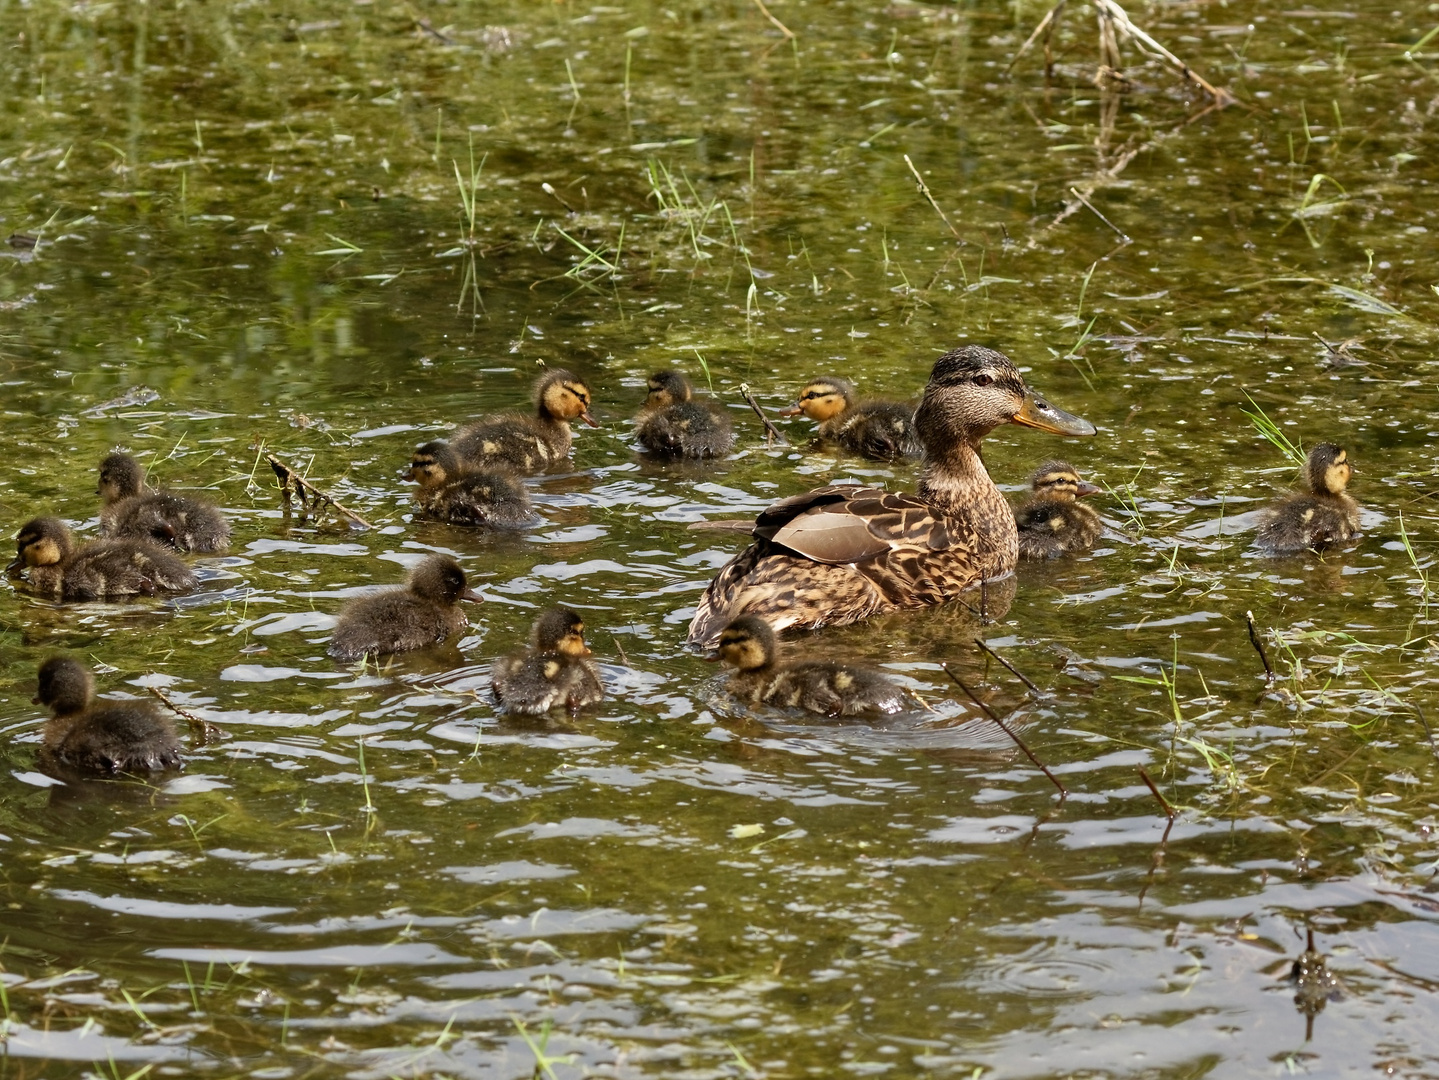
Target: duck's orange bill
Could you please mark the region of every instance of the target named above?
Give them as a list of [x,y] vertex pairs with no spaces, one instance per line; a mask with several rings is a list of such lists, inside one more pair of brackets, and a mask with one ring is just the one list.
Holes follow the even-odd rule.
[[802,410],[798,404],[794,404],[777,410],[777,415],[781,417],[792,417],[800,414]]
[[1027,392],[1020,410],[1013,416],[1013,422],[1058,435],[1082,437],[1096,435],[1096,429],[1090,422],[1058,408],[1031,393]]

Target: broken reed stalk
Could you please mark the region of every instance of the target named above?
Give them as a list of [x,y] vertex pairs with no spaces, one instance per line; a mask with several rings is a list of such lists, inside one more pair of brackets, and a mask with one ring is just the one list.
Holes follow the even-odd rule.
[[1125,244],[1132,242],[1130,237],[1112,222],[1091,203],[1089,199],[1076,188],[1071,186],[1070,192],[1089,210],[1120,237]]
[[376,527],[359,514],[347,508],[326,492],[312,484],[272,454],[268,453],[264,456],[280,481],[287,509],[292,492],[299,497],[302,507],[308,511],[307,493],[320,502],[331,507],[363,528],[372,529]]
[[1149,776],[1143,766],[1138,766],[1138,774],[1160,804],[1167,818],[1172,822],[1176,818],[1176,813]]
[[1427,738],[1436,757],[1439,757],[1439,745],[1436,745],[1433,733],[1427,721],[1425,714],[1418,704],[1410,703],[1410,707],[1414,709],[1421,723],[1425,730]]
[[1063,799],[1068,793],[1064,785],[1050,770],[1029,748],[1018,734],[1012,729],[985,703],[978,698],[965,683],[960,680],[946,663],[942,663],[942,668],[951,679],[1019,748],[1044,775],[1056,786]]
[[993,658],[1024,684],[1036,699],[1042,700],[1045,696],[1043,691],[1034,683],[1019,671],[1008,661],[979,638],[974,638],[974,643],[987,654]]
[[[1049,10],[1029,37],[1016,53],[1004,70],[1006,77],[1018,62],[1038,39],[1044,34],[1047,46],[1049,39],[1049,33],[1055,27],[1068,0],[1061,0]],[[1050,66],[1047,62],[1046,67],[1047,73]]]
[[766,433],[767,442],[777,439],[782,443],[787,443],[787,439],[765,414],[753,395],[748,384],[740,384],[739,392],[744,400],[760,419]]
[[176,704],[161,690],[156,687],[151,686],[146,688],[170,710],[183,718],[193,731],[197,733],[201,746],[214,739],[227,738],[227,733],[222,729],[194,713]]
[[962,239],[955,227],[935,199],[930,190],[910,158],[906,153],[903,158],[914,177],[918,190],[941,218],[956,239]]
[[766,19],[782,33],[787,40],[796,41],[797,35],[793,32],[771,13],[763,0],[753,0],[756,6]]
[[1272,684],[1277,677],[1271,665],[1261,639],[1258,633],[1252,611],[1246,611],[1246,617],[1249,639],[1261,659],[1266,675],[1266,684]]

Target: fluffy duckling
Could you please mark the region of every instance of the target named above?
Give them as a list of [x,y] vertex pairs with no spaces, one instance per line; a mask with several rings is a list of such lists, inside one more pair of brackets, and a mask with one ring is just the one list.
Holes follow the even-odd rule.
[[846,380],[835,377],[821,377],[813,380],[801,391],[797,403],[780,411],[780,416],[794,416],[802,413],[819,424],[817,435],[820,439],[835,442],[848,451],[876,460],[888,460],[921,454],[923,450],[914,425],[914,408],[897,402],[875,400],[856,403],[853,386]]
[[1344,449],[1336,444],[1325,442],[1313,447],[1307,457],[1305,472],[1309,492],[1292,495],[1271,508],[1257,532],[1256,546],[1267,554],[1287,554],[1309,549],[1318,550],[1347,541],[1358,535],[1360,525],[1358,504],[1345,490],[1355,471]]
[[583,639],[584,621],[578,613],[563,607],[555,607],[542,614],[533,625],[531,648],[495,661],[492,679],[495,696],[510,712],[541,715],[562,704],[572,713],[603,698],[603,690],[597,668]]
[[33,702],[47,706],[53,714],[43,728],[43,747],[56,760],[71,767],[108,776],[183,767],[180,744],[172,723],[148,702],[130,701],[93,702],[93,681],[89,670],[72,658],[56,656],[45,661],[39,669],[39,689]]
[[736,697],[753,706],[764,704],[802,709],[832,717],[876,713],[896,713],[907,707],[907,696],[903,688],[876,671],[835,662],[822,661],[778,662],[776,637],[767,620],[747,614],[732,621],[721,631],[716,654],[710,658],[737,670],[729,679],[726,687]]
[[148,540],[186,552],[222,552],[228,548],[231,528],[222,513],[210,503],[162,490],[152,490],[145,485],[142,467],[135,458],[115,451],[100,462],[97,493],[103,498],[100,519],[102,537]]
[[693,401],[693,386],[687,377],[675,371],[663,370],[655,373],[648,379],[648,394],[636,423],[636,437],[643,447],[652,453],[673,457],[707,458],[723,456],[731,450],[735,442],[731,419],[721,411]]
[[503,466],[523,474],[536,473],[565,458],[570,453],[572,438],[569,422],[576,418],[593,427],[599,426],[589,412],[591,395],[586,385],[566,369],[553,369],[536,383],[537,413],[532,416],[512,413],[482,418],[457,430],[451,441],[451,448],[461,460],[472,466],[488,467]]
[[436,440],[423,444],[415,450],[406,478],[420,484],[414,498],[423,515],[453,525],[522,528],[532,523],[535,517],[525,486],[516,474],[501,468],[468,469],[446,442]]
[[12,578],[28,567],[28,581],[33,590],[62,601],[113,600],[162,592],[184,592],[198,588],[198,580],[189,566],[166,549],[148,541],[133,539],[101,539],[75,548],[69,530],[55,517],[34,518],[22,527],[16,538],[17,556],[6,568]]
[[1098,493],[1103,489],[1095,485],[1081,480],[1076,470],[1066,462],[1055,460],[1041,465],[1032,476],[1032,495],[1015,509],[1020,559],[1044,560],[1075,552],[1086,551],[1094,545],[1102,530],[1102,524],[1096,511],[1076,500],[1082,497]]
[[429,555],[410,572],[405,585],[353,600],[342,609],[327,652],[333,659],[349,662],[367,656],[411,651],[439,643],[468,624],[457,604],[463,600],[479,602],[484,598],[469,587],[464,571],[455,559],[446,555]]

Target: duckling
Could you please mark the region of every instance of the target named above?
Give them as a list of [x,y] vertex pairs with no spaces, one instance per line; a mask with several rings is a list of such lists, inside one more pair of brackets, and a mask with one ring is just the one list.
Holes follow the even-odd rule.
[[185,592],[198,588],[198,580],[191,568],[169,551],[149,541],[133,539],[100,539],[75,548],[69,530],[55,517],[41,517],[27,522],[16,536],[17,556],[6,568],[12,578],[28,567],[30,588],[61,601],[114,600],[163,592]]
[[231,529],[223,514],[213,504],[163,490],[155,491],[145,486],[142,467],[133,457],[115,451],[100,462],[98,492],[103,502],[100,517],[101,533],[103,537],[148,540],[186,552],[224,552],[228,547]]
[[636,423],[636,437],[643,447],[652,453],[673,457],[707,458],[723,456],[731,450],[735,442],[731,419],[721,411],[693,401],[693,386],[687,377],[675,371],[663,370],[652,374],[648,381],[648,394]]
[[563,607],[555,607],[542,614],[533,624],[531,648],[498,660],[494,664],[492,683],[495,696],[511,712],[540,716],[563,704],[572,714],[603,699],[603,690],[597,668],[583,639],[584,621],[578,613]]
[[351,601],[341,611],[327,651],[333,659],[349,662],[367,656],[411,651],[438,643],[467,625],[467,620],[457,606],[460,600],[479,602],[484,598],[468,586],[465,573],[456,560],[447,555],[433,554],[428,556],[411,571],[404,586],[392,588]]
[[875,400],[856,403],[853,386],[846,380],[835,377],[821,377],[813,380],[802,390],[796,404],[780,410],[780,416],[794,416],[802,413],[819,424],[817,438],[835,442],[844,449],[874,460],[888,460],[921,454],[923,450],[914,425],[914,409],[898,402]]
[[687,635],[690,643],[710,645],[739,614],[765,615],[777,631],[792,626],[841,625],[884,612],[948,602],[982,581],[1010,575],[1018,559],[1018,533],[1013,511],[988,475],[979,450],[982,439],[999,425],[1012,422],[1062,435],[1093,436],[1094,426],[1051,405],[1028,390],[1018,369],[1002,352],[970,344],[942,355],[935,364],[915,417],[916,430],[926,452],[917,494],[837,484],[778,501],[759,514],[751,531],[755,541],[720,569],[699,601]]
[[414,499],[425,516],[453,525],[505,528],[523,528],[534,522],[535,516],[525,486],[517,475],[503,468],[468,470],[447,443],[436,440],[421,445],[415,451],[406,478],[419,483]]
[[504,466],[523,474],[537,473],[570,454],[572,439],[569,421],[578,418],[591,427],[599,427],[589,412],[591,394],[584,383],[567,370],[553,369],[543,376],[536,385],[537,413],[533,416],[509,413],[480,419],[458,429],[451,440],[451,448],[460,459],[471,466],[491,467]]
[[172,723],[148,702],[120,701],[93,702],[93,681],[90,672],[76,660],[58,655],[45,661],[39,668],[39,689],[33,703],[47,705],[52,713],[43,730],[43,747],[54,759],[67,766],[108,776],[183,767],[180,743]]
[[1314,446],[1307,456],[1305,471],[1309,492],[1292,495],[1271,507],[1256,536],[1256,546],[1267,555],[1288,554],[1308,549],[1319,550],[1348,541],[1358,534],[1360,525],[1358,504],[1345,490],[1355,471],[1344,449],[1336,444],[1325,442]]
[[1091,508],[1078,502],[1078,498],[1098,493],[1103,489],[1081,480],[1076,470],[1066,462],[1055,460],[1041,465],[1032,476],[1032,495],[1015,509],[1020,559],[1043,560],[1090,549],[1103,531],[1099,515]]
[[900,712],[909,702],[902,687],[874,670],[834,662],[822,661],[778,662],[776,637],[768,622],[753,614],[732,620],[720,633],[717,652],[711,658],[737,670],[727,681],[727,689],[738,698],[753,706],[764,704],[802,709],[831,717]]

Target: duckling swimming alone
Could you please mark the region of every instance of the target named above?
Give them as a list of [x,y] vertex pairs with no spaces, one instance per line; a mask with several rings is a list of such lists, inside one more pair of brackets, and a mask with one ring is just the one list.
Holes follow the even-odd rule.
[[33,702],[48,706],[52,713],[43,730],[44,750],[65,765],[108,776],[183,767],[180,744],[174,726],[147,701],[115,701],[93,702],[93,681],[89,670],[72,658],[56,656],[45,661],[39,668],[39,690]]
[[723,456],[732,449],[735,441],[731,419],[721,411],[693,401],[693,386],[687,377],[675,371],[663,370],[652,374],[648,381],[648,393],[640,414],[636,420],[636,438],[651,453],[674,457],[706,458]]
[[425,516],[453,525],[505,528],[523,528],[534,522],[535,516],[524,484],[516,474],[501,468],[468,469],[446,442],[436,440],[421,445],[415,450],[407,477],[420,485],[413,498]]
[[1098,513],[1076,499],[1101,492],[1101,487],[1081,480],[1076,470],[1066,462],[1055,460],[1042,464],[1032,476],[1032,495],[1015,509],[1020,559],[1044,560],[1075,552],[1086,551],[1094,545],[1103,528]]
[[873,400],[856,403],[853,386],[846,380],[828,376],[814,379],[801,390],[797,403],[779,411],[781,416],[793,416],[802,413],[819,424],[817,435],[820,439],[834,442],[849,451],[877,461],[919,455],[924,451],[914,425],[914,409],[898,402]]
[[598,670],[583,639],[584,621],[578,613],[563,607],[555,607],[542,614],[533,625],[531,648],[498,660],[494,664],[492,682],[496,698],[510,711],[523,714],[541,715],[562,704],[572,713],[604,698]]
[[484,597],[468,587],[466,575],[456,560],[447,555],[430,554],[411,571],[405,584],[348,602],[340,613],[327,653],[334,659],[347,662],[373,655],[406,652],[439,643],[468,624],[457,604],[463,600],[478,602]]
[[727,689],[736,697],[753,706],[762,704],[802,709],[831,717],[900,712],[910,703],[904,689],[877,671],[835,662],[820,661],[778,662],[776,636],[767,621],[755,615],[744,615],[729,623],[720,634],[717,654],[711,658],[737,670],[727,681]]
[[482,418],[458,429],[451,438],[451,448],[464,463],[480,467],[507,467],[523,474],[536,473],[567,457],[573,444],[569,421],[578,418],[593,428],[599,425],[589,413],[591,394],[584,383],[567,370],[554,369],[544,375],[536,385],[537,413],[533,416],[511,413]]
[[223,514],[210,503],[163,490],[151,490],[144,484],[142,467],[134,457],[115,451],[100,462],[98,492],[102,499],[100,518],[101,532],[103,537],[147,540],[188,552],[222,552],[228,548],[231,529]]
[[28,567],[28,584],[35,591],[62,601],[113,600],[162,592],[185,592],[198,588],[198,580],[190,567],[169,551],[149,541],[132,539],[106,539],[91,541],[75,549],[70,532],[58,518],[45,517],[29,520],[16,536],[17,556],[6,568],[12,578]]
[[1256,536],[1256,546],[1266,554],[1288,554],[1308,549],[1319,550],[1348,541],[1358,535],[1360,526],[1358,504],[1345,490],[1355,471],[1344,449],[1336,444],[1326,442],[1315,445],[1307,456],[1305,471],[1309,492],[1295,494],[1271,507]]

